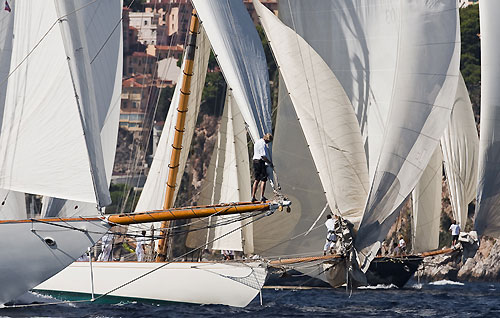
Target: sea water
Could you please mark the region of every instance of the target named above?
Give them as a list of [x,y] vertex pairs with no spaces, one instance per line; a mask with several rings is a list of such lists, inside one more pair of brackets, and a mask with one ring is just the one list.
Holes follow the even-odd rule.
[[[263,289],[262,294],[262,306],[258,296],[247,308],[236,308],[218,305],[202,305],[171,303],[123,302],[116,304],[94,303],[71,303],[25,308],[0,308],[0,317],[124,317],[205,317],[362,317],[372,316],[385,317],[500,317],[500,283],[461,283],[450,281],[441,281],[430,283],[419,283],[410,281],[404,289],[398,289],[392,286],[381,286],[365,288],[352,291],[341,289],[286,290],[274,289]],[[53,302],[57,300],[43,296],[33,295],[38,301]]]

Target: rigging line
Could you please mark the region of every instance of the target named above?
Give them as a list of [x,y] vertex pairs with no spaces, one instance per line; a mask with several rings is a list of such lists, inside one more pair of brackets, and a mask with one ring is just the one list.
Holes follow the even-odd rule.
[[68,13],[58,18],[54,22],[40,39],[27,54],[15,67],[0,83],[0,86],[4,85],[14,72],[18,71],[17,70],[27,59],[35,50],[48,35],[50,32],[58,22],[72,14],[73,14],[89,6],[97,1],[98,0],[93,0],[87,4]]

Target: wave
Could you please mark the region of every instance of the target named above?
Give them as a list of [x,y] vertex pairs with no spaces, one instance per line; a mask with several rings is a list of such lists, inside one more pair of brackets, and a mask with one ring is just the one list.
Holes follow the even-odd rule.
[[393,284],[387,285],[381,284],[379,284],[375,286],[361,286],[357,288],[360,289],[373,290],[386,289],[397,289],[397,286]]
[[446,280],[438,280],[440,281],[430,282],[429,285],[442,286],[447,285],[451,285],[464,286],[464,283],[454,281]]

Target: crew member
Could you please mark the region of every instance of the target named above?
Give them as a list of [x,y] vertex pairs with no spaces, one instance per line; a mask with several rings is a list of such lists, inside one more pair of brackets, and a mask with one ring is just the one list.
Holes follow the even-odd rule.
[[254,179],[255,179],[252,190],[252,202],[258,201],[256,200],[256,193],[260,182],[261,193],[261,197],[260,201],[267,201],[264,195],[267,179],[266,164],[273,167],[273,165],[268,154],[268,148],[267,144],[272,142],[273,138],[272,134],[268,133],[264,135],[264,137],[256,141],[254,145],[253,165],[254,173]]
[[326,254],[328,250],[332,251],[333,248],[337,240],[337,238],[335,232],[335,222],[332,218],[331,214],[326,215],[327,220],[325,221],[325,225],[327,229],[327,232],[326,239],[323,251],[323,255],[327,255]]
[[148,244],[147,243],[146,231],[144,230],[143,230],[140,237],[137,237],[136,242],[136,250],[135,250],[137,257],[137,261],[140,262],[144,261],[145,252],[144,245]]
[[459,235],[461,230],[459,225],[458,224],[457,225],[455,220],[453,220],[451,225],[449,229],[452,233],[452,246],[456,245],[458,242]]

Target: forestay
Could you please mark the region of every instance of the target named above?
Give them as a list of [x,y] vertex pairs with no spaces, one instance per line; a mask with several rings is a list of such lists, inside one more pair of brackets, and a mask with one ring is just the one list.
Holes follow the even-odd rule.
[[463,230],[467,222],[468,204],[475,198],[477,185],[477,176],[479,149],[479,140],[471,102],[468,93],[465,83],[461,75],[458,82],[456,98],[450,121],[441,139],[441,146],[444,160],[444,164],[454,218]]
[[385,136],[361,225],[357,235],[355,245],[362,270],[366,271],[370,263],[380,247],[380,242],[384,240],[399,208],[419,180],[433,153],[448,123],[456,92],[459,73],[460,36],[457,5],[456,1],[428,1],[424,2],[415,0],[401,3],[401,18],[397,66]]
[[439,242],[439,232],[441,211],[442,179],[442,158],[441,147],[437,146],[430,160],[419,181],[412,192],[412,201],[413,205],[412,224],[411,232],[412,236],[412,251],[415,253],[430,251],[438,248]]
[[266,133],[272,133],[270,109],[270,97],[268,72],[266,60],[262,44],[254,25],[242,1],[212,0],[192,0],[207,34],[228,85],[232,89],[232,93],[246,123],[251,137],[255,141],[260,138]]
[[500,81],[500,62],[497,57],[500,46],[500,2],[493,0],[482,0],[479,7],[480,13],[481,48],[481,119],[479,153],[478,185],[475,224],[475,230],[481,235],[500,237],[500,214],[498,210],[500,202],[500,91],[497,86]]
[[[0,188],[95,203],[103,206],[111,203],[104,169],[103,152],[99,136],[97,108],[98,97],[94,87],[89,47],[84,32],[90,22],[91,14],[85,14],[83,7],[91,1],[77,2],[52,2],[27,1],[15,3],[14,15],[12,53],[10,57],[10,76],[1,85],[6,85],[4,114],[0,139],[0,153],[2,165],[0,171]],[[59,18],[63,18],[63,23],[57,24]],[[96,10],[97,5],[88,7]]]
[[271,45],[285,83],[301,125],[327,198],[329,206],[337,208],[341,215],[357,226],[361,219],[368,190],[368,171],[363,143],[358,123],[349,99],[338,80],[325,62],[305,40],[284,24],[258,1],[254,0],[254,5],[259,15]]

